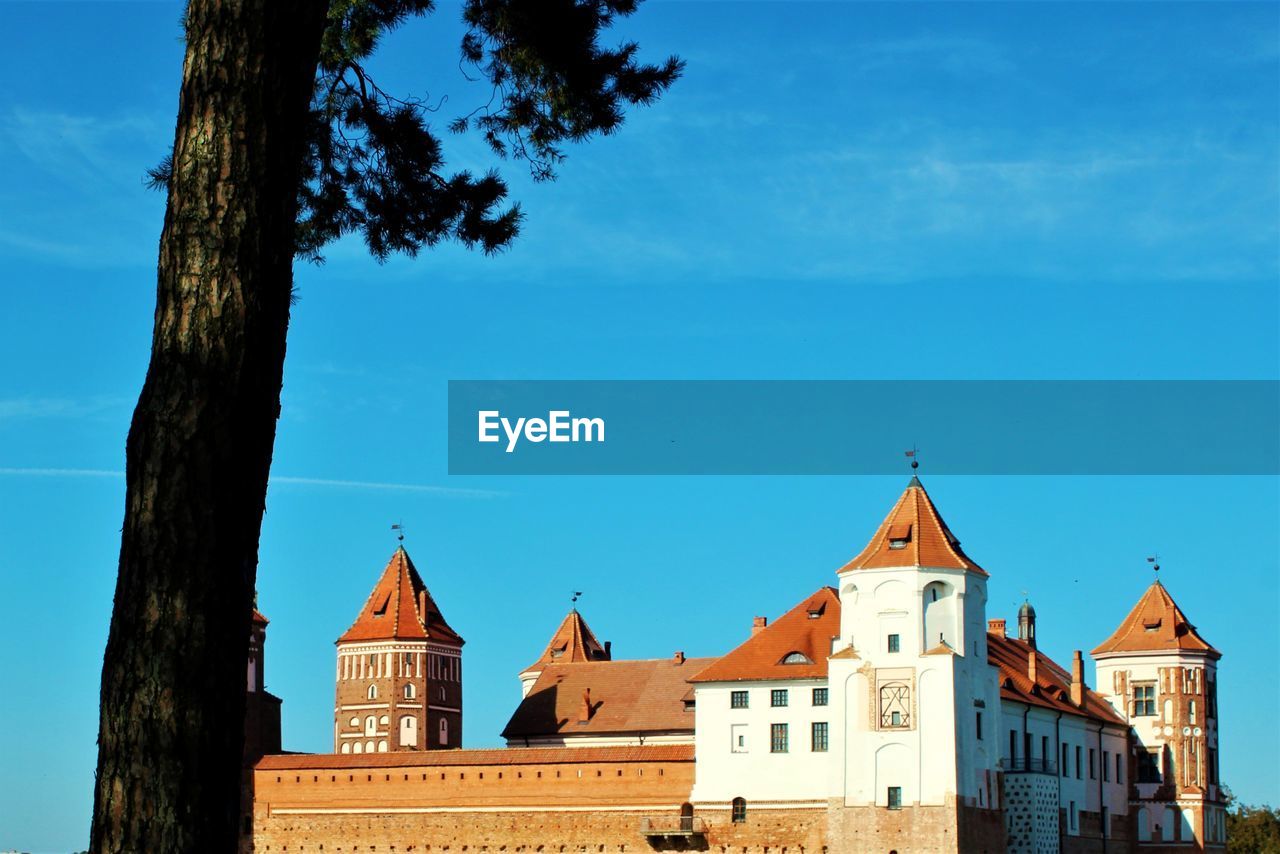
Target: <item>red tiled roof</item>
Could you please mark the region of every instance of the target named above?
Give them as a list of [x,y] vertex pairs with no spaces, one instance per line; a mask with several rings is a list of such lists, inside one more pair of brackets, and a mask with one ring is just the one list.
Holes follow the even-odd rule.
[[257,770],[279,770],[413,767],[463,765],[520,765],[625,762],[689,762],[694,760],[694,747],[691,743],[637,746],[509,748],[413,751],[351,755],[343,754],[285,754],[265,756],[254,765]]
[[1146,591],[1112,635],[1091,653],[1095,656],[1112,653],[1158,651],[1197,651],[1206,653],[1215,658],[1220,657],[1220,653],[1201,637],[1158,579]]
[[[682,664],[673,659],[605,661],[547,665],[513,714],[502,734],[505,738],[663,732],[692,732],[694,728],[693,712],[685,709],[685,696],[689,689],[687,680],[713,661],[709,658],[682,659]],[[591,712],[586,724],[579,721],[586,691],[590,696]]]
[[[986,572],[964,553],[958,540],[944,522],[919,480],[913,476],[908,486],[863,551],[840,569],[839,573],[860,569],[907,567],[950,568],[969,570],[985,576]],[[903,543],[894,549],[890,543]]]
[[394,553],[357,618],[350,628],[338,639],[339,643],[362,640],[430,640],[459,645],[463,643],[462,638],[447,624],[404,548],[400,546]]
[[538,660],[524,670],[534,670],[543,665],[555,663],[575,663],[610,660],[610,654],[596,638],[576,608],[569,612],[559,626]]
[[[840,600],[834,588],[823,587],[777,620],[753,636],[690,680],[696,682],[823,678],[827,675],[832,638],[839,636],[840,618]],[[783,660],[794,653],[801,653],[809,663],[782,664]]]
[[[1025,641],[988,632],[988,662],[998,668],[1001,687],[1001,698],[1114,724],[1126,723],[1105,699],[1090,689],[1085,688],[1083,708],[1075,706],[1070,700],[1071,674],[1043,654],[1035,650]],[[1037,655],[1037,679],[1033,686],[1028,674],[1030,655]]]
[[252,608],[251,622],[256,625],[262,625],[264,626],[269,624],[269,620],[255,608]]

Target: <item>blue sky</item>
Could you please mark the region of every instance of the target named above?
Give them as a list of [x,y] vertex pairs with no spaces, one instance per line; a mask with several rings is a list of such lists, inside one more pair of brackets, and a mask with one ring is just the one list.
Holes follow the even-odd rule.
[[[657,106],[632,114],[620,134],[573,150],[557,184],[532,185],[517,163],[502,166],[529,217],[519,245],[495,259],[450,248],[377,266],[355,240],[331,247],[325,266],[301,266],[260,572],[261,607],[271,618],[267,684],[284,699],[285,746],[296,751],[330,749],[333,639],[349,624],[395,545],[388,525],[403,518],[411,554],[466,646],[466,744],[492,745],[519,695],[515,675],[539,650],[579,589],[589,623],[624,657],[721,654],[745,637],[753,614],[779,615],[859,550],[905,484],[903,477],[448,478],[445,457],[445,383],[450,379],[1001,379],[1275,379],[1279,377],[1280,31],[1276,4],[913,4],[651,2],[621,28],[656,57],[675,51],[690,63],[686,77]],[[0,3],[0,28],[16,34],[0,61],[0,250],[0,596],[8,603],[0,665],[14,690],[0,707],[0,847],[63,852],[86,844],[95,748],[97,683],[119,544],[124,434],[147,361],[162,198],[141,186],[171,137],[182,51],[175,3]],[[1060,661],[1103,640],[1150,580],[1144,557],[1160,552],[1166,584],[1207,638],[1222,649],[1223,778],[1247,801],[1280,803],[1277,638],[1280,489],[1269,477],[930,477],[923,448],[925,484],[970,553],[992,573],[990,616],[1013,616],[1024,589],[1038,608],[1042,643]],[[437,15],[390,38],[376,64],[388,84],[446,97],[444,118],[485,100],[456,70],[457,5],[443,4]],[[448,138],[452,165],[475,169],[491,163],[475,140]],[[910,417],[891,401],[866,401],[868,417],[902,420],[904,448],[914,439]]]

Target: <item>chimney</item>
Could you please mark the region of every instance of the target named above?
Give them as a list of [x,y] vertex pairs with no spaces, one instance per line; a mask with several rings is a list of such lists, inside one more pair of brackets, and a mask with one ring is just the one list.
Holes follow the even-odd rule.
[[685,657],[683,651],[676,651],[673,657],[673,661],[676,666],[682,665],[685,661]]
[[1073,656],[1070,695],[1071,702],[1078,707],[1082,707],[1084,699],[1084,679],[1083,675],[1084,669],[1081,650],[1075,650]]
[[767,617],[761,616],[755,616],[753,620],[751,635],[754,636],[767,627],[768,622]]
[[605,660],[611,660],[611,641],[604,641],[604,650]]
[[578,722],[585,725],[590,719],[592,714],[592,710],[590,694],[590,688],[584,690],[582,697],[582,702],[579,714]]
[[994,634],[1003,639],[1007,638],[1006,619],[989,619],[987,629],[989,633]]
[[1027,675],[1033,686],[1037,684],[1038,670],[1038,655],[1034,647],[1030,652],[1028,659],[1028,668]]

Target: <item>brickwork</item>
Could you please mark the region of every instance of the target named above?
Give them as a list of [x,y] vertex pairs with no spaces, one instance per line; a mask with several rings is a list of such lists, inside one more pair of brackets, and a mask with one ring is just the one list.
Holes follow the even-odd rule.
[[827,848],[833,854],[883,854],[896,851],[900,854],[931,852],[942,854],[996,854],[1005,850],[1005,838],[1000,811],[976,808],[951,802],[937,806],[914,806],[893,810],[877,807],[846,807],[839,801],[832,801],[829,810]]

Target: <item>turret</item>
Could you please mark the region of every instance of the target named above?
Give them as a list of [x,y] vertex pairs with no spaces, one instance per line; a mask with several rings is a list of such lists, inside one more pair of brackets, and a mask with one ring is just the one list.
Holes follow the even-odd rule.
[[357,753],[454,748],[462,746],[461,638],[448,624],[402,545],[392,556],[355,622],[336,642],[338,656],[336,680],[335,727],[335,753]]

